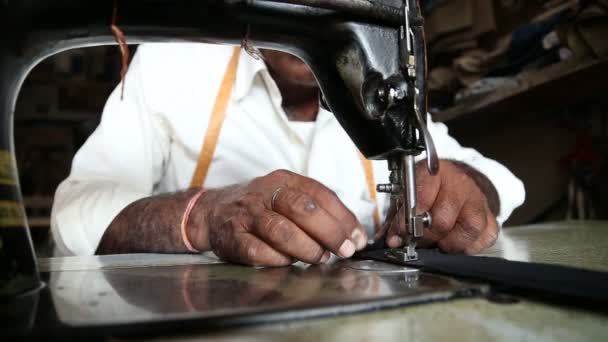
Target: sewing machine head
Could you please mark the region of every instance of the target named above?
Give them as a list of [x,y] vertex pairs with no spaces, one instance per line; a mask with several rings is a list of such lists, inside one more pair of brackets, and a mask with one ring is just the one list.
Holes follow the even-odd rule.
[[[66,0],[56,1],[31,0],[0,3],[0,21],[5,25],[0,50],[0,148],[13,154],[12,120],[16,99],[23,81],[31,69],[44,58],[70,48],[116,44],[109,27],[115,5],[119,14],[117,23],[125,34],[128,43],[135,44],[147,42],[188,41],[252,46],[280,50],[297,55],[310,66],[322,91],[324,102],[333,113],[362,153],[369,159],[387,159],[392,173],[389,184],[378,186],[378,190],[391,193],[394,204],[404,204],[407,226],[407,248],[400,254],[406,260],[416,258],[415,243],[422,234],[422,228],[430,223],[429,215],[416,215],[414,157],[426,150],[429,172],[437,173],[438,161],[433,144],[425,125],[426,111],[426,64],[423,29],[418,0],[330,0],[320,1],[302,0],[156,1]],[[32,279],[38,280],[35,260],[25,218],[22,214],[9,222],[14,229],[8,231],[0,222],[0,236],[3,247],[0,251],[0,274],[30,274]],[[0,194],[0,200],[15,202],[19,212],[23,213],[14,157],[7,160],[11,185]],[[23,290],[27,285],[17,288]]]

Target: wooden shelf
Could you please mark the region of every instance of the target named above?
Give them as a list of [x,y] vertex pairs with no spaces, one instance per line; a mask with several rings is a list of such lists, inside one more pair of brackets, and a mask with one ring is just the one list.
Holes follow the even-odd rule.
[[[26,196],[23,198],[25,209],[39,209],[46,210],[50,211],[52,206],[53,200],[54,198],[51,196],[43,196],[38,195],[34,196]],[[46,228],[50,227],[50,217],[46,216],[36,216],[28,215],[27,221],[30,228]]]
[[24,205],[26,208],[39,209],[51,209],[54,198],[53,196],[25,196],[23,199]]
[[35,229],[46,228],[50,227],[51,220],[50,217],[28,217],[28,225],[30,229]]
[[484,122],[515,114],[528,113],[550,107],[558,107],[605,95],[608,88],[608,58],[603,59],[574,59],[555,64],[539,70],[523,73],[517,76],[518,86],[500,88],[493,92],[479,97],[469,99],[449,109],[432,114],[435,121],[455,123],[460,126],[482,118]]

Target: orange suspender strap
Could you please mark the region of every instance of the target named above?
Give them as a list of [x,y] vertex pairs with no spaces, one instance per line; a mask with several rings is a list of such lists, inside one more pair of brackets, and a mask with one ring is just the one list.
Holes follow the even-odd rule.
[[209,121],[207,130],[192,179],[190,185],[192,187],[203,186],[206,179],[217,144],[222,126],[224,121],[229,100],[231,96],[236,77],[240,55],[241,47],[236,47],[230,60],[216,99]]
[[364,169],[369,194],[372,201],[374,202],[375,206],[373,214],[373,217],[375,228],[379,228],[381,223],[377,197],[377,194],[375,180],[373,169],[372,161],[368,159],[362,154],[359,151],[359,155]]

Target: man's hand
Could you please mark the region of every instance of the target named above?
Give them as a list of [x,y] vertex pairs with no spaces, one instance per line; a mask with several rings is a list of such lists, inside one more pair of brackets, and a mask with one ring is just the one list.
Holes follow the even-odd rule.
[[[457,162],[441,160],[439,175],[431,176],[422,162],[417,164],[417,213],[428,211],[432,214],[432,226],[424,231],[424,237],[420,240],[419,245],[425,247],[436,245],[446,252],[457,253],[475,254],[493,245],[498,237],[499,230],[496,218],[500,206],[497,193],[487,178],[467,165]],[[405,230],[403,210],[399,210],[398,219],[395,219],[396,208],[390,208],[388,218],[381,231],[377,233],[375,237],[379,237],[388,229],[386,236],[386,241],[389,247],[393,248],[402,246],[404,242],[401,238]]]
[[249,265],[280,266],[288,265],[298,260],[314,264],[328,262],[331,252],[341,257],[351,257],[355,251],[364,247],[367,242],[366,232],[353,214],[344,206],[335,193],[316,181],[287,171],[275,171],[263,177],[259,177],[246,184],[208,191],[194,207],[193,214],[198,213],[199,217],[195,221],[200,223],[190,227],[190,235],[195,247],[202,250],[210,249],[222,259]]
[[[351,257],[356,250],[364,248],[368,240],[366,232],[353,214],[344,206],[335,193],[316,181],[287,171],[275,171],[263,177],[257,178],[246,184],[208,190],[199,198],[189,216],[186,233],[194,247],[201,251],[213,251],[222,259],[249,265],[278,266],[288,265],[298,260],[314,264],[328,261],[331,252],[341,257]],[[187,251],[179,228],[187,205],[200,190],[194,188],[183,191],[148,197],[131,203],[118,214],[105,232],[97,249],[96,254],[114,254],[139,252],[182,253]]]

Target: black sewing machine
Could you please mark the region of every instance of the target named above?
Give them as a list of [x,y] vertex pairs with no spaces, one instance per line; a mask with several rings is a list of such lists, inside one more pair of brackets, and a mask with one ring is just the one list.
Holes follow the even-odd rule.
[[[125,34],[128,43],[171,41],[193,41],[223,44],[244,44],[287,51],[302,58],[312,69],[322,90],[324,102],[334,114],[363,154],[369,159],[387,159],[392,173],[388,184],[378,186],[379,191],[391,193],[396,205],[406,204],[407,246],[398,256],[404,260],[416,259],[416,240],[422,236],[423,227],[430,224],[430,215],[416,215],[415,176],[414,157],[426,150],[429,172],[437,173],[438,161],[432,140],[426,128],[426,61],[424,36],[418,0],[389,0],[379,1],[357,0],[302,0],[150,1],[116,1],[119,18],[118,24]],[[0,21],[4,27],[0,49],[0,200],[0,227],[0,274],[2,294],[9,295],[36,288],[39,284],[35,259],[28,232],[19,189],[13,148],[12,125],[15,103],[21,85],[30,70],[44,58],[71,48],[117,43],[109,30],[114,4],[111,0],[76,1],[60,0],[51,2],[27,0],[0,2]]]
[[[605,326],[605,316],[589,317],[586,312],[544,307],[526,301],[520,314],[491,303],[514,303],[521,299],[491,295],[493,268],[477,283],[368,260],[348,260],[324,267],[261,269],[222,264],[207,256],[183,255],[143,255],[44,259],[38,264],[31,242],[21,196],[13,143],[13,117],[17,95],[29,71],[43,59],[68,49],[117,43],[110,28],[114,10],[118,9],[118,25],[124,32],[128,43],[163,42],[198,42],[252,46],[284,50],[300,57],[311,67],[321,88],[324,104],[332,111],[363,154],[369,159],[387,159],[391,173],[388,184],[378,185],[378,190],[390,193],[393,204],[404,206],[406,248],[379,252],[399,265],[417,259],[416,243],[431,220],[428,214],[416,215],[414,157],[425,152],[429,172],[438,172],[438,158],[426,127],[426,60],[420,8],[417,0],[116,0],[20,0],[0,1],[1,44],[0,49],[0,302],[0,336],[61,337],[167,333],[307,318],[368,311],[417,303],[441,302],[440,306],[419,306],[410,320],[405,312],[395,315],[394,336],[402,337],[403,322],[420,322],[419,328],[407,332],[437,330],[436,318],[453,308],[445,300],[470,297],[472,302],[461,301],[456,315],[450,318],[450,333],[459,336],[474,329],[466,322],[454,323],[455,316],[481,315],[507,322],[487,328],[494,333],[521,338],[526,323],[538,321],[538,331],[550,331],[547,325],[566,326],[576,319],[591,337]],[[509,276],[513,266],[533,275],[518,288],[547,289],[554,283],[561,285],[553,294],[586,296],[588,288],[595,289],[594,303],[605,310],[604,274],[591,274],[587,271],[557,267],[555,281],[537,288],[536,277],[551,266],[506,263]],[[602,240],[594,238],[604,227],[592,224],[571,236],[566,246],[559,231],[542,241],[526,240],[511,257],[533,262],[544,253],[555,258],[553,246],[572,247],[562,260],[567,264],[580,259],[582,246],[605,250]],[[361,323],[385,327],[386,316],[368,323],[365,316]],[[531,258],[522,251],[530,242],[535,251]],[[470,260],[455,261],[467,272]],[[602,257],[588,252],[589,264]],[[594,232],[587,241],[581,231]],[[464,272],[458,277],[469,279],[472,274]],[[588,287],[586,275],[596,280]],[[507,331],[496,326],[518,326]],[[501,255],[509,259],[506,246]]]
[[[357,0],[238,0],[216,1],[184,0],[152,0],[128,1],[94,0],[85,1],[59,0],[51,2],[40,0],[0,1],[0,22],[3,26],[0,54],[0,214],[0,298],[7,300],[11,308],[22,307],[21,311],[0,314],[3,320],[16,325],[18,331],[27,330],[31,323],[40,291],[42,298],[48,298],[48,286],[44,289],[28,230],[16,169],[12,132],[14,108],[21,85],[31,69],[43,59],[68,49],[98,45],[117,44],[111,30],[114,12],[118,13],[117,25],[124,33],[129,44],[149,42],[185,41],[252,46],[282,50],[297,55],[311,67],[322,90],[323,102],[334,114],[363,154],[369,159],[387,159],[392,173],[388,184],[378,186],[378,191],[389,192],[395,205],[404,205],[408,231],[405,237],[407,248],[393,252],[394,256],[404,261],[417,259],[416,242],[422,235],[423,227],[430,224],[430,215],[416,215],[414,157],[426,150],[430,173],[437,173],[438,163],[432,140],[426,128],[426,64],[424,36],[418,0],[389,0],[379,1]],[[42,279],[53,284],[52,279]]]

